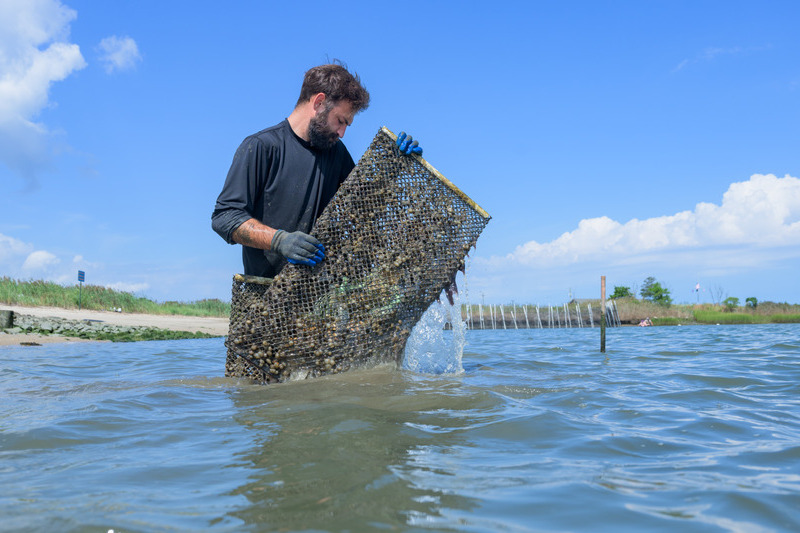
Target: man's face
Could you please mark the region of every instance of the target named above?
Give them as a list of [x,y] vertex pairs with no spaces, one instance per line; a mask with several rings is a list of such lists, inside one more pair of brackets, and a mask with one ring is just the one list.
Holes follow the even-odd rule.
[[341,101],[333,105],[326,101],[320,105],[316,115],[310,120],[308,129],[309,141],[313,147],[321,149],[328,149],[334,146],[338,140],[344,136],[346,128],[352,123],[353,119],[352,104],[347,101]]

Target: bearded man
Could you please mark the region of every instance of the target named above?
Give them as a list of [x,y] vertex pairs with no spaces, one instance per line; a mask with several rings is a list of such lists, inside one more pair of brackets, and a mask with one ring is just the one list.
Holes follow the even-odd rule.
[[[357,75],[349,73],[345,66],[337,63],[318,66],[306,71],[297,105],[287,119],[274,126],[247,137],[238,148],[212,215],[212,228],[230,244],[241,244],[245,274],[273,278],[288,262],[312,266],[325,259],[324,245],[309,234],[315,222],[355,165],[352,158],[341,140],[357,113],[368,108],[370,97]],[[401,133],[397,144],[405,154],[423,152],[417,142]]]

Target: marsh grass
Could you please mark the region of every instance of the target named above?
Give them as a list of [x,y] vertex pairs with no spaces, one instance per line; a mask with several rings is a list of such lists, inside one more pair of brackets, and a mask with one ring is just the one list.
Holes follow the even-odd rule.
[[685,324],[693,322],[690,319],[689,321],[678,318],[672,317],[666,317],[660,318],[656,317],[651,319],[654,326],[676,326]]
[[144,297],[138,297],[131,293],[119,291],[95,285],[84,285],[81,292],[78,285],[64,286],[51,282],[39,280],[23,281],[15,280],[3,276],[0,280],[0,302],[11,305],[42,307],[55,307],[69,309],[76,309],[80,306],[85,309],[96,310],[111,310],[121,308],[124,312],[137,313],[194,316],[209,316],[224,317],[230,315],[230,304],[217,299],[206,299],[188,303],[173,301],[159,303]]
[[696,310],[694,313],[696,322],[703,324],[747,324],[766,323],[770,322],[769,317],[733,312],[727,312],[715,310]]
[[736,312],[728,312],[708,310],[699,310],[695,312],[695,319],[697,323],[706,324],[755,324],[778,323],[800,323],[800,314],[755,314]]

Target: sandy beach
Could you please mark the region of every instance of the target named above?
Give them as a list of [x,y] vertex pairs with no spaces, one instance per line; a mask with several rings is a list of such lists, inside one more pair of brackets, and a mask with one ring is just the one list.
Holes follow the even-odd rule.
[[[178,331],[201,332],[209,334],[223,336],[228,334],[228,317],[198,317],[171,315],[157,315],[104,311],[68,309],[49,307],[28,307],[0,304],[0,310],[10,310],[17,314],[41,317],[55,317],[72,320],[89,320],[105,322],[111,324],[129,326],[143,326]],[[0,345],[17,345],[28,342],[32,342],[41,344],[59,342],[98,342],[84,339],[54,335],[26,334],[12,334],[0,333]]]

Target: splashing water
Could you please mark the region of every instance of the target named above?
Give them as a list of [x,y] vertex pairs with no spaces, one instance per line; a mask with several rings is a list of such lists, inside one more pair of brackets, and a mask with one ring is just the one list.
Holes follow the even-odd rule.
[[[419,373],[430,374],[455,374],[463,372],[462,360],[463,350],[466,343],[466,324],[461,316],[461,305],[457,292],[453,297],[452,305],[444,298],[434,302],[426,311],[420,320],[414,327],[406,344],[402,369]],[[452,325],[452,329],[446,332],[445,327],[448,322]]]

